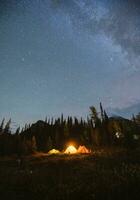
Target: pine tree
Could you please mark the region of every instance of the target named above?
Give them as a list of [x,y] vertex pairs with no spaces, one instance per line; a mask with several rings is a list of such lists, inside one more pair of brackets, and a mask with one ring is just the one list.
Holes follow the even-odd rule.
[[4,129],[4,133],[9,134],[11,133],[10,124],[11,126],[11,119],[9,119],[9,120],[6,124]]
[[100,107],[101,117],[102,123],[104,120],[104,113],[101,101],[100,103]]
[[62,113],[61,115],[61,124],[65,123],[64,122],[64,118]]
[[3,119],[0,126],[0,133],[2,133],[4,128],[5,117],[4,119],[3,117]]
[[92,120],[93,120],[95,127],[99,127],[101,125],[101,121],[99,117],[98,118],[98,114],[96,108],[93,106],[91,106],[90,109],[90,115]]
[[104,117],[105,121],[109,121],[107,120],[109,119],[107,114],[105,110],[104,111]]
[[46,115],[45,122],[46,123],[48,123],[48,119]]
[[15,134],[18,135],[19,135],[20,131],[20,127],[19,126],[16,130]]

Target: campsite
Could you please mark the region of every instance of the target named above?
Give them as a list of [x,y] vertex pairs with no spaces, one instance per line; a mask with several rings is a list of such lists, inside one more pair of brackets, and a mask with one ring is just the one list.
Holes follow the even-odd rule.
[[0,0],[0,200],[140,200],[140,0]]

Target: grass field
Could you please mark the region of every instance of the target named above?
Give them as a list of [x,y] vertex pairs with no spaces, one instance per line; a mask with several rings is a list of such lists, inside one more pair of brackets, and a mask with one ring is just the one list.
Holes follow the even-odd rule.
[[79,199],[83,200],[102,199],[116,200],[121,199],[131,200],[140,199],[140,157],[139,153],[134,152],[132,153],[128,153],[124,151],[117,151],[106,150],[101,151],[97,151],[89,155],[57,155],[48,156],[44,154],[38,154],[33,156],[25,157],[24,156],[22,164],[19,168],[16,158],[0,158],[0,200],[11,199],[18,200],[22,199],[26,200],[30,199],[39,200],[66,200]]

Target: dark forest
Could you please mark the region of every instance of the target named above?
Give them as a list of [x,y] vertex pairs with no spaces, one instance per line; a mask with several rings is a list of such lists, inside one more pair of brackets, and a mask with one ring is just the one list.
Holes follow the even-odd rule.
[[20,126],[15,132],[16,133],[11,133],[10,123],[11,125],[11,119],[7,122],[3,119],[0,126],[0,155],[26,155],[31,154],[37,152],[47,152],[52,149],[58,149],[62,151],[68,143],[73,142],[76,146],[80,145],[84,145],[92,150],[97,147],[123,147],[129,149],[133,149],[137,148],[140,144],[140,112],[137,116],[132,116],[131,120],[116,116],[114,117],[109,117],[103,107],[100,102],[100,109],[98,112],[95,107],[91,105],[89,115],[86,120],[81,118],[80,120],[75,117],[69,117],[65,120],[62,113],[61,118],[55,119],[51,118],[51,119],[46,118],[44,121],[40,120],[33,124],[26,124],[25,127],[20,130]]

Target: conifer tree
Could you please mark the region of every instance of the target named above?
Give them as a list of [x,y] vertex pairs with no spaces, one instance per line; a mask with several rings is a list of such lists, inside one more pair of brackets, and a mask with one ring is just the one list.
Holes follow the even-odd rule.
[[3,117],[3,119],[0,126],[0,133],[2,133],[4,128],[5,117],[4,119]]
[[104,120],[104,113],[101,101],[100,103],[100,107],[101,117],[102,123]]
[[20,131],[20,127],[19,126],[16,130],[15,135],[19,135]]
[[9,134],[11,133],[10,124],[11,126],[11,119],[9,119],[9,120],[6,124],[4,129],[4,133]]
[[92,120],[93,120],[95,127],[99,127],[101,123],[100,118],[99,119],[98,114],[96,108],[93,106],[91,106],[90,109],[90,115]]

